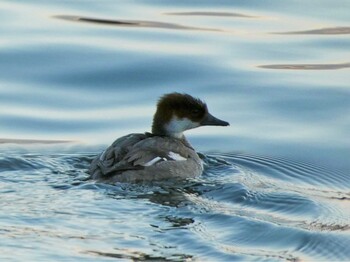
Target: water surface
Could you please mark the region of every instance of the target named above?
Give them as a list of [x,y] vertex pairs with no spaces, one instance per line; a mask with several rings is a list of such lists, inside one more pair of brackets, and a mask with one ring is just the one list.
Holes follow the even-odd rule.
[[[350,261],[350,213],[350,139],[350,73],[349,2],[323,0],[316,3],[296,0],[287,3],[279,1],[153,1],[125,1],[3,1],[0,5],[0,96],[0,231],[1,259],[8,261],[86,260],[95,261],[123,260],[218,261],[253,260],[278,261],[323,260]],[[173,91],[189,93],[206,101],[212,114],[229,122],[231,127],[205,127],[187,132],[187,136],[195,148],[205,156],[205,171],[202,177],[189,181],[142,185],[106,185],[87,180],[86,171],[92,158],[116,138],[127,133],[149,131],[156,102],[162,94]]]

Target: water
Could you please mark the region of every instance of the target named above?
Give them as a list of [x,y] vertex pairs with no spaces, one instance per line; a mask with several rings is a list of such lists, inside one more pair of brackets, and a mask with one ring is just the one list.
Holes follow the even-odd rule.
[[[0,5],[0,197],[0,260],[13,261],[83,260],[92,261],[126,260],[213,261],[255,260],[276,261],[323,260],[350,260],[350,139],[349,53],[350,47],[350,5],[348,1],[288,1],[250,1],[118,1],[2,1]],[[116,138],[127,133],[149,131],[155,103],[160,95],[171,91],[186,92],[205,100],[214,115],[231,123],[230,128],[206,127],[187,132],[188,138],[196,149],[205,155],[205,171],[202,177],[190,181],[144,185],[107,185],[86,181],[86,171],[92,158]]]

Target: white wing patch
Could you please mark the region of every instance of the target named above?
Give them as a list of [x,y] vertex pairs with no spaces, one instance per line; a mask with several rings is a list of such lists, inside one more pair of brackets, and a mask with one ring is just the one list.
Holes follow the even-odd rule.
[[155,157],[155,158],[144,164],[144,166],[150,166],[154,164],[163,158],[159,157]]
[[[179,154],[171,151],[168,153],[168,157],[173,160],[178,161],[183,161],[188,160]],[[145,166],[151,166],[155,164],[160,161],[167,161],[168,159],[164,157],[163,158],[158,156],[149,161],[142,165]]]
[[167,161],[167,160],[166,158],[156,157],[155,158],[144,164],[143,166],[150,166],[162,160],[163,161]]
[[170,151],[168,155],[170,158],[176,161],[183,161],[188,160],[179,154],[175,153],[171,151]]

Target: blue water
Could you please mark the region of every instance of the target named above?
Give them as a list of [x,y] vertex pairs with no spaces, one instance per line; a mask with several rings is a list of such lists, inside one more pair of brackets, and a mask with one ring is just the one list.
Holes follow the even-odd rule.
[[[350,260],[350,14],[349,1],[233,1],[2,1],[0,7],[0,164],[0,260],[13,261],[107,261],[111,260],[228,261],[254,260],[271,261]],[[230,122],[230,127],[205,127],[187,132],[187,137],[198,151],[205,155],[205,171],[203,176],[190,181],[144,185],[107,185],[85,180],[90,161],[116,138],[128,133],[149,131],[157,99],[163,94],[175,91],[188,93],[206,101],[213,115]]]

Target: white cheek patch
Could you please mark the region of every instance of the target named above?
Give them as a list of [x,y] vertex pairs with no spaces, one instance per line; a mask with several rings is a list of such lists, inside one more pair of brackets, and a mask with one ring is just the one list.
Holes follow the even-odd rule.
[[200,126],[200,124],[196,122],[194,122],[187,118],[183,118],[181,119],[175,116],[171,119],[171,120],[165,127],[166,131],[174,136],[180,138],[182,137],[182,132],[186,131],[187,130],[195,128]]
[[168,155],[170,158],[176,161],[183,161],[188,160],[179,154],[175,153],[171,151],[170,151]]

